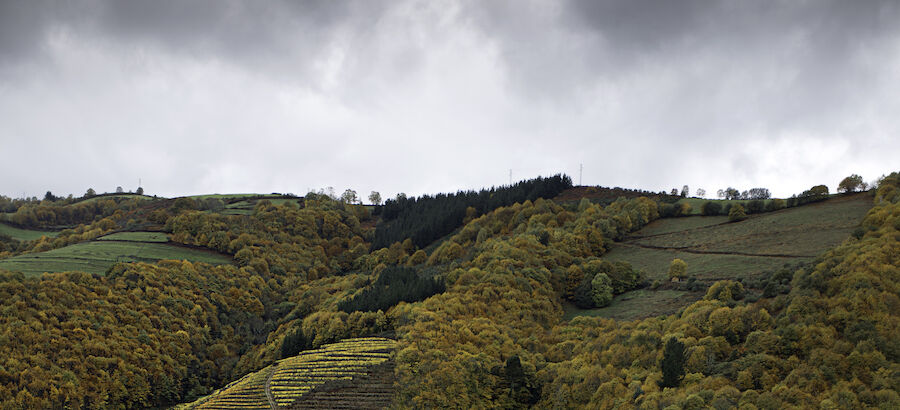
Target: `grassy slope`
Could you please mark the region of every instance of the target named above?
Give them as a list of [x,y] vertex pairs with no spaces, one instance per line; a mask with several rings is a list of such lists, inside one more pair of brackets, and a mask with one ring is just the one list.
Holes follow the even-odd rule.
[[132,240],[101,240],[76,244],[44,252],[26,254],[0,260],[0,269],[19,271],[27,275],[39,275],[45,272],[81,271],[97,274],[104,274],[110,266],[117,262],[131,262],[135,261],[154,262],[163,259],[185,260],[215,264],[223,264],[232,263],[229,257],[211,252],[192,249],[171,244],[155,242],[136,242]]
[[[692,208],[691,215],[701,215],[702,205],[707,202],[711,201],[720,203],[723,208],[729,203],[733,204],[737,203],[741,204],[746,208],[748,203],[752,200],[730,200],[718,199],[702,198],[690,197],[679,200],[677,203],[686,203],[690,204]],[[843,194],[832,194],[829,198],[841,198]],[[767,204],[772,200],[770,199],[763,201]]]
[[[627,242],[639,245],[646,245],[666,247],[689,247],[696,250],[764,254],[779,254],[814,257],[826,249],[833,247],[849,236],[871,206],[871,199],[865,194],[834,198],[827,201],[775,212],[755,215],[739,223],[732,223],[684,232],[678,232]],[[657,223],[665,224],[668,220],[662,220]]]
[[[234,215],[251,215],[255,207],[260,200],[254,200],[245,200],[225,205],[225,209],[219,213]],[[266,199],[274,205],[283,205],[287,203],[292,203],[296,205],[300,205],[300,199],[278,198],[273,198],[271,199]]]
[[150,200],[157,199],[151,196],[132,194],[117,194],[113,195],[104,195],[92,197],[87,199],[75,202],[72,204],[78,204],[94,202],[102,200],[119,198],[130,199],[137,199]]
[[232,199],[249,198],[265,197],[270,198],[280,198],[284,195],[276,194],[270,194],[248,193],[238,193],[236,194],[208,194],[188,196],[186,197],[198,200],[202,200],[212,198],[226,200]]
[[638,232],[629,237],[644,237],[684,231],[694,229],[718,225],[728,222],[728,216],[713,216],[709,217],[695,217],[673,218],[657,221],[648,225]]
[[141,242],[149,242],[164,243],[169,241],[168,237],[165,233],[159,232],[119,232],[97,238],[98,240],[109,241],[118,241]]
[[[617,243],[604,258],[630,262],[635,268],[643,270],[649,280],[667,281],[667,270],[672,259],[679,258],[687,262],[689,275],[709,284],[717,280],[743,278],[750,279],[785,266],[811,261],[820,253],[839,244],[850,235],[872,205],[871,198],[866,193],[833,198],[827,201],[770,213],[759,214],[739,223],[724,223],[722,217],[695,217],[662,219],[654,222],[621,243]],[[680,307],[702,296],[698,294],[677,295],[646,290],[642,290],[618,296],[609,307],[578,312],[573,307],[567,311],[567,318],[582,315],[601,316],[627,320],[674,312]],[[665,247],[669,249],[649,249],[641,246]],[[781,257],[756,255],[783,255]],[[668,310],[659,308],[668,304]],[[715,254],[696,252],[721,252]]]
[[55,237],[59,234],[55,231],[43,231],[22,229],[1,223],[0,224],[0,234],[5,234],[15,239],[25,241],[38,239],[42,236]]

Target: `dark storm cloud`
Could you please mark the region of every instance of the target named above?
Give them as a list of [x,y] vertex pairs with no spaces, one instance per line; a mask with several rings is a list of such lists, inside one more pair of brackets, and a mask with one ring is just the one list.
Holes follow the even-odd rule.
[[172,53],[188,59],[211,59],[239,65],[246,69],[259,71],[267,75],[279,75],[284,80],[292,79],[313,85],[307,78],[309,63],[320,57],[341,30],[348,28],[362,32],[370,28],[377,19],[380,8],[373,2],[348,2],[314,1],[301,2],[281,1],[258,2],[199,0],[175,1],[157,1],[17,2],[4,2],[0,23],[0,51],[8,58],[7,62],[37,57],[44,47],[45,42],[56,32],[71,32],[91,37],[91,41],[116,45],[128,50],[146,50],[152,53]]
[[[624,110],[628,115],[617,118],[623,122],[609,130],[599,123],[597,131],[615,131],[609,138],[615,140],[623,133],[655,141],[657,151],[644,158],[693,155],[702,158],[716,158],[744,148],[741,139],[776,140],[794,133],[811,134],[827,145],[841,144],[841,139],[852,138],[855,145],[869,138],[885,138],[852,124],[860,112],[874,112],[895,131],[897,126],[883,106],[896,106],[896,99],[884,92],[897,86],[896,62],[900,9],[897,2],[833,2],[571,1],[554,8],[544,3],[506,4],[497,8],[474,5],[473,16],[488,38],[496,39],[510,79],[525,97],[577,109],[599,101],[606,110]],[[723,165],[721,172],[760,175],[760,161],[747,161],[764,153],[746,153]]]
[[420,193],[505,183],[509,167],[518,179],[561,171],[575,174],[579,163],[585,163],[585,183],[666,189],[686,183],[706,187],[766,185],[782,196],[856,172],[871,178],[891,170],[900,110],[900,7],[897,2],[854,1],[571,1],[351,2],[127,1],[94,0],[82,2],[0,1],[0,136],[4,148],[25,153],[0,165],[5,175],[44,160],[52,165],[0,185],[1,194],[43,189],[79,193],[89,185],[119,185],[141,176],[163,194],[244,190],[301,191],[326,186]]

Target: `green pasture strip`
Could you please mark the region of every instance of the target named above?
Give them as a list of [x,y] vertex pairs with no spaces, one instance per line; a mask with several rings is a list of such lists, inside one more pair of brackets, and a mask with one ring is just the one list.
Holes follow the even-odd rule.
[[224,264],[231,263],[231,259],[223,255],[164,243],[150,243],[106,240],[81,243],[44,252],[26,254],[0,260],[0,269],[21,272],[26,275],[39,275],[45,272],[80,271],[97,274],[104,274],[108,268],[117,262],[154,262],[163,259],[185,260],[215,264]]
[[675,290],[659,290],[639,289],[616,296],[610,305],[602,308],[588,309],[580,309],[573,304],[567,302],[563,304],[564,312],[563,320],[567,321],[579,316],[600,317],[624,321],[635,320],[653,316],[665,315],[675,313],[683,303],[690,303],[698,299],[699,295],[690,292]]
[[107,199],[114,199],[119,198],[130,199],[134,199],[149,200],[158,199],[151,196],[132,194],[118,194],[116,195],[111,195],[97,196],[93,197],[73,203],[72,205],[86,203],[94,202]]
[[51,238],[55,237],[60,233],[57,231],[46,231],[23,229],[6,224],[0,223],[0,234],[7,235],[15,239],[23,241],[28,241],[38,239],[42,236],[52,237]]
[[96,239],[103,241],[120,241],[143,242],[155,242],[162,243],[170,241],[168,237],[165,233],[160,232],[118,232],[98,238]]
[[280,198],[284,195],[269,194],[247,193],[237,193],[235,194],[208,194],[187,196],[187,198],[191,198],[197,200],[203,200],[211,198],[216,199],[223,199],[254,198],[258,197],[273,198]]

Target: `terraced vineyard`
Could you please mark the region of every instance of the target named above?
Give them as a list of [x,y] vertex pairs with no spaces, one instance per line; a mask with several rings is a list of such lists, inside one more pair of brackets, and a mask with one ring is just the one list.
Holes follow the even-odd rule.
[[318,349],[306,351],[251,374],[195,402],[177,407],[184,409],[225,409],[234,408],[255,409],[278,408],[380,408],[390,403],[392,392],[391,380],[392,374],[390,358],[391,353],[396,347],[396,341],[383,338],[358,338],[327,345]]
[[213,393],[189,405],[176,407],[176,408],[207,409],[268,409],[272,407],[266,393],[266,383],[274,367],[270,366],[261,371],[249,374]]

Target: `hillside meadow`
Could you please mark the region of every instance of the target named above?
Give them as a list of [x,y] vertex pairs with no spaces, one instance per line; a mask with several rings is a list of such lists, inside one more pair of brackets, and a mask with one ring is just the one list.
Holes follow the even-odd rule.
[[[744,221],[729,223],[728,218],[721,216],[699,216],[659,219],[612,246],[605,259],[627,262],[644,273],[648,281],[658,281],[666,285],[658,292],[643,290],[617,297],[609,307],[583,311],[570,307],[569,318],[580,314],[630,320],[676,312],[682,307],[701,298],[709,284],[722,280],[740,280],[749,288],[779,270],[811,263],[820,253],[841,243],[855,231],[871,206],[871,196],[864,193],[836,197],[827,201],[752,216]],[[669,264],[677,258],[687,262],[689,277],[701,283],[691,287],[667,285]]]
[[55,237],[60,233],[57,231],[44,231],[18,228],[7,224],[0,223],[0,235],[6,235],[14,239],[21,241],[28,241],[38,239],[42,236],[46,236],[51,238]]
[[21,272],[29,276],[36,276],[46,272],[59,272],[78,271],[101,275],[116,263],[126,262],[156,262],[160,260],[184,260],[214,264],[231,264],[231,258],[208,250],[194,249],[162,242],[158,240],[149,241],[145,238],[139,241],[134,239],[111,239],[105,237],[95,241],[85,242],[43,252],[24,254],[0,260],[0,269]]

